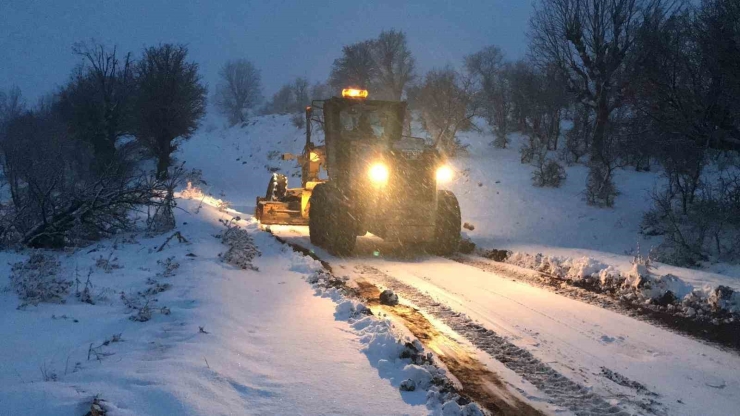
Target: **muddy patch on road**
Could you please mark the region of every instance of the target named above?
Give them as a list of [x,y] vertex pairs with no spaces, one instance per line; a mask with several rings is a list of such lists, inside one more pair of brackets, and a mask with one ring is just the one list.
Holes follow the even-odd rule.
[[541,415],[542,413],[532,407],[510,391],[497,374],[489,370],[480,362],[471,356],[469,352],[460,344],[448,336],[442,333],[418,310],[409,306],[401,304],[391,306],[380,303],[380,288],[369,282],[360,280],[356,282],[358,286],[358,294],[375,315],[382,313],[391,316],[398,320],[417,338],[421,341],[425,348],[433,351],[450,372],[459,382],[462,388],[460,393],[484,407],[495,415]]

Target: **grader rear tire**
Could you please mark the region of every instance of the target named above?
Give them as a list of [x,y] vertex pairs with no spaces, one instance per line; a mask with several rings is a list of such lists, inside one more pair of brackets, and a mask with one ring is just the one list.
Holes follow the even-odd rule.
[[432,245],[432,250],[436,255],[446,256],[450,255],[457,251],[461,238],[461,214],[459,204],[457,198],[452,192],[444,190],[439,190],[437,196],[437,205],[435,235],[435,240]]
[[287,192],[287,176],[282,174],[274,173],[268,183],[265,199],[269,201],[277,201],[282,200],[285,196]]

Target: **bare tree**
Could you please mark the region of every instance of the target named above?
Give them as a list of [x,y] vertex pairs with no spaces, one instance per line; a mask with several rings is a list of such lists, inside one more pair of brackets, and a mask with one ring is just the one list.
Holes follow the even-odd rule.
[[505,148],[507,143],[506,137],[508,126],[509,113],[511,104],[509,84],[509,80],[503,75],[505,66],[503,53],[498,46],[489,46],[465,58],[465,65],[466,69],[476,83],[480,92],[477,96],[480,101],[480,107],[489,125],[495,129],[497,147]]
[[303,113],[306,106],[310,105],[312,91],[308,80],[302,77],[298,77],[293,81],[282,86],[265,105],[262,111],[265,114],[276,114]]
[[373,41],[372,48],[373,56],[377,70],[378,97],[382,99],[395,100],[400,100],[407,84],[413,81],[415,77],[415,61],[407,45],[405,32],[393,30],[381,32],[377,40]]
[[320,100],[330,98],[331,94],[331,90],[330,86],[324,83],[316,83],[311,86],[310,93],[310,100]]
[[435,145],[442,151],[451,156],[455,154],[460,146],[456,139],[457,132],[468,130],[473,127],[472,118],[478,114],[478,108],[474,98],[474,81],[448,67],[440,70],[433,70],[428,72],[418,90],[414,92],[414,105],[420,112],[423,127],[430,134]]
[[526,118],[532,112],[532,108],[536,103],[538,97],[532,95],[533,86],[531,85],[534,81],[532,76],[533,70],[531,61],[523,60],[517,60],[511,66],[508,72],[508,76],[511,88],[511,122],[514,123],[514,128],[524,132],[526,128]]
[[605,146],[605,137],[610,116],[615,109],[623,105],[628,85],[627,68],[632,61],[636,32],[646,12],[659,6],[662,0],[540,0],[531,21],[532,57],[543,65],[554,65],[561,73],[569,89],[582,104],[594,109],[595,117],[591,149],[591,164],[599,165],[591,168],[589,184],[598,188],[593,191],[596,198],[607,205],[613,200],[611,170],[611,160],[606,159],[610,153]]
[[145,49],[137,68],[138,93],[136,103],[137,117],[136,136],[150,151],[157,159],[157,177],[162,180],[166,175],[171,162],[171,155],[177,148],[178,141],[189,138],[198,126],[200,118],[205,114],[206,102],[206,88],[202,85],[197,63],[187,61],[187,48],[181,45],[166,44]]
[[7,92],[0,90],[0,129],[2,128],[3,124],[22,114],[25,110],[26,105],[19,87],[13,85]]
[[112,164],[106,172],[92,171],[88,168],[95,156],[88,148],[87,143],[70,135],[66,124],[55,110],[53,103],[21,114],[8,122],[5,133],[0,141],[3,158],[3,172],[10,186],[12,204],[1,206],[2,216],[0,220],[0,239],[3,243],[16,242],[36,247],[60,247],[92,240],[118,231],[131,229],[133,218],[129,213],[143,204],[149,204],[157,194],[154,182],[121,164]]
[[96,156],[94,164],[98,170],[105,170],[116,156],[116,146],[122,137],[132,132],[132,116],[131,105],[135,89],[134,64],[129,53],[119,57],[116,47],[109,48],[102,44],[76,43],[72,51],[83,60],[82,64],[76,69],[67,85],[62,88],[56,99],[57,108],[75,139],[90,143]]
[[292,86],[291,84],[285,84],[279,89],[265,105],[262,112],[265,114],[287,114],[293,111],[296,104]]
[[333,62],[329,80],[329,84],[336,93],[347,87],[370,88],[377,77],[378,69],[373,55],[374,41],[363,41],[350,45],[344,46],[342,50],[342,56]]
[[293,83],[293,93],[295,97],[296,105],[295,112],[302,112],[306,106],[310,104],[310,85],[309,80],[303,77],[298,77]]
[[725,133],[721,126],[726,125],[727,117],[730,113],[723,103],[727,97],[724,92],[725,86],[714,77],[710,69],[717,60],[704,57],[697,19],[687,10],[664,21],[655,16],[655,20],[645,23],[639,39],[640,57],[639,67],[635,71],[636,96],[636,108],[649,116],[654,122],[651,127],[654,139],[658,141],[659,156],[666,171],[671,192],[680,196],[682,210],[685,215],[694,199],[704,169],[708,161],[705,151]]
[[634,105],[649,132],[664,170],[667,186],[653,194],[654,208],[645,215],[643,226],[653,234],[663,235],[663,241],[657,251],[663,261],[693,265],[710,257],[737,262],[740,237],[740,181],[736,151],[740,149],[740,60],[740,4],[731,0],[706,0],[699,3],[687,4],[684,9],[665,18],[662,10],[657,10],[643,26],[638,38],[639,60],[634,76]]
[[250,61],[243,59],[238,60],[228,61],[223,65],[219,73],[220,81],[217,86],[214,101],[217,108],[228,120],[231,126],[247,121],[247,112],[260,102],[262,98],[261,76],[259,71]]

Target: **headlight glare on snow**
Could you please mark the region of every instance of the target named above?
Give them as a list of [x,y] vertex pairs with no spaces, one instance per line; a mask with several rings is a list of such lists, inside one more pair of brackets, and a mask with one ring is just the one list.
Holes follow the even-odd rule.
[[452,180],[454,175],[453,171],[450,167],[446,165],[441,165],[443,166],[438,167],[436,173],[436,178],[437,182],[442,183],[446,183]]
[[372,182],[377,185],[384,185],[387,183],[389,176],[389,171],[386,165],[380,162],[372,165],[369,170],[369,177]]

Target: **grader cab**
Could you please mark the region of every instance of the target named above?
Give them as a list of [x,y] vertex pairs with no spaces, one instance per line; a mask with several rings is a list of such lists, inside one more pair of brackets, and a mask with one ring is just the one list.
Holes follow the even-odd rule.
[[[451,180],[452,172],[434,147],[425,144],[423,140],[402,135],[407,103],[399,101],[367,100],[367,90],[345,89],[342,96],[314,102],[306,110],[306,142],[301,156],[283,155],[285,159],[297,158],[302,170],[301,188],[287,188],[287,176],[273,173],[265,197],[257,198],[256,217],[263,224],[308,225],[312,243],[326,249],[333,254],[346,255],[353,251],[357,237],[369,232],[386,240],[403,244],[424,245],[437,254],[449,254],[456,250],[460,240],[461,218],[457,199],[450,191],[438,190],[438,184]],[[324,131],[324,145],[314,144],[312,135],[317,127]],[[329,179],[322,179],[319,172],[324,169]]]

